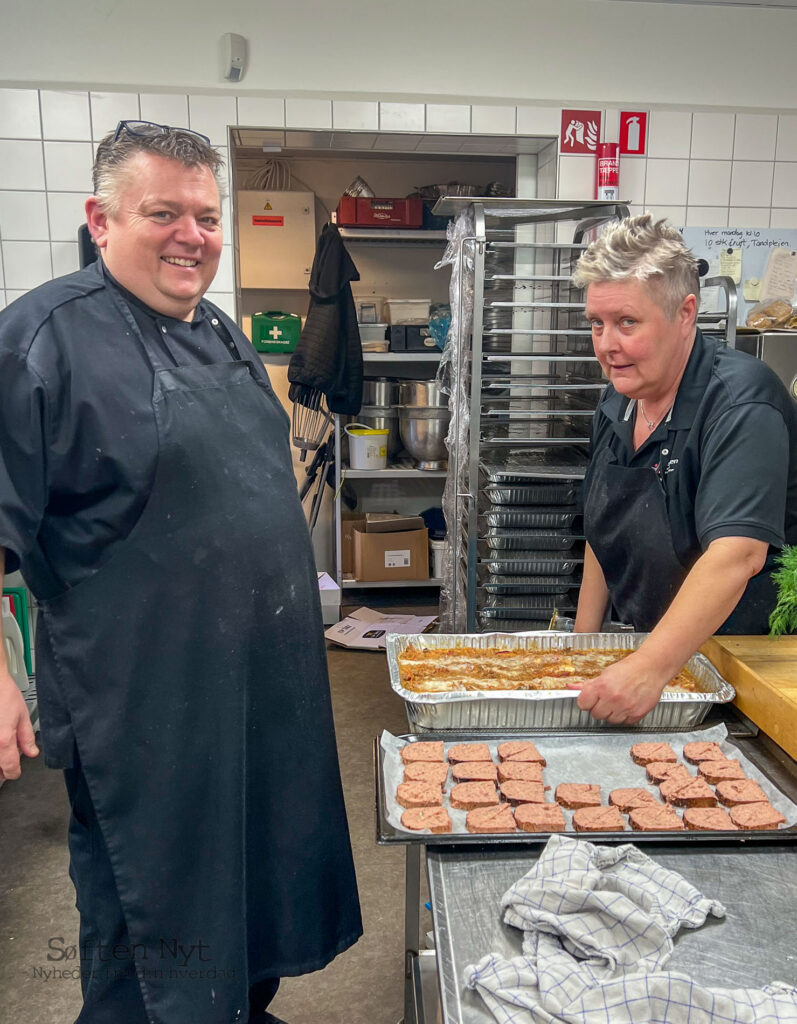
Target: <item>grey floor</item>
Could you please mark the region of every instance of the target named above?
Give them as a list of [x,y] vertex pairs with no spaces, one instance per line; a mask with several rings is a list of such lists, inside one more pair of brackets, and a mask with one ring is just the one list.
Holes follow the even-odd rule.
[[[284,981],[271,1009],[291,1024],[396,1024],[403,1012],[403,931],[404,853],[399,849],[380,847],[375,844],[372,739],[384,728],[399,734],[408,731],[402,702],[389,689],[385,654],[329,649],[329,660],[340,760],[365,926],[364,937],[322,972]],[[36,967],[71,967],[46,961],[51,938],[61,947],[77,941],[77,919],[66,851],[67,802],[60,773],[46,769],[39,759],[25,762],[22,779],[0,787],[0,1024],[39,1021],[48,1024],[73,1024],[81,1005],[79,982],[69,977],[44,980]]]

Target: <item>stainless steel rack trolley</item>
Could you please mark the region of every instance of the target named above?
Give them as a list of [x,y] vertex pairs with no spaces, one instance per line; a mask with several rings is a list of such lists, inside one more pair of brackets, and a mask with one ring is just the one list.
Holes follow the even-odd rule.
[[[586,465],[590,421],[604,385],[592,348],[581,292],[570,283],[574,264],[599,225],[629,215],[625,204],[594,201],[462,199],[445,198],[436,203],[435,212],[450,217],[472,206],[474,231],[460,243],[467,252],[461,263],[473,271],[460,273],[459,304],[462,324],[472,301],[469,358],[456,360],[454,387],[469,398],[455,407],[455,417],[468,408],[467,441],[452,453],[456,498],[454,518],[461,530],[454,542],[451,631],[530,629],[548,625],[554,605],[561,611],[574,609],[584,552],[576,493]],[[564,230],[569,241],[558,240]]]

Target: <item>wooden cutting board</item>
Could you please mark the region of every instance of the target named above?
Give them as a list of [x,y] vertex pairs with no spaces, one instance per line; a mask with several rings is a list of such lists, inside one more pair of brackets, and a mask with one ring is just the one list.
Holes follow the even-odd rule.
[[797,759],[797,636],[783,636],[773,639],[766,636],[724,636],[711,638],[700,649],[712,662],[723,677],[735,687],[737,695],[734,704],[795,759]]

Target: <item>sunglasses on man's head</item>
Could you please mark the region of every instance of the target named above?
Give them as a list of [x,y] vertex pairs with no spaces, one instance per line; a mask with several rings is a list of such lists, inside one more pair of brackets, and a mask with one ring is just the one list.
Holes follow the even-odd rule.
[[130,135],[149,138],[159,134],[167,134],[171,132],[178,132],[193,136],[201,140],[206,144],[210,146],[210,138],[198,132],[184,128],[179,128],[147,121],[125,120],[118,122],[112,142],[116,142],[120,137],[123,131]]

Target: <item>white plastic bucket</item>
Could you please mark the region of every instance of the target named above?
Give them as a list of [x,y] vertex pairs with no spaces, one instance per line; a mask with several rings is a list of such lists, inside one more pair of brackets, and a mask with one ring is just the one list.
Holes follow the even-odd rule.
[[24,659],[24,647],[22,635],[16,620],[12,614],[2,608],[2,622],[3,634],[9,670],[20,690],[24,693],[28,690],[29,682]]
[[387,441],[389,430],[373,428],[363,424],[353,423],[345,426],[345,431],[349,438],[350,465],[353,470],[376,470],[385,469],[387,464]]
[[442,579],[444,572],[444,566],[447,543],[446,539],[440,540],[429,539],[430,552],[432,557],[432,575],[434,579]]

